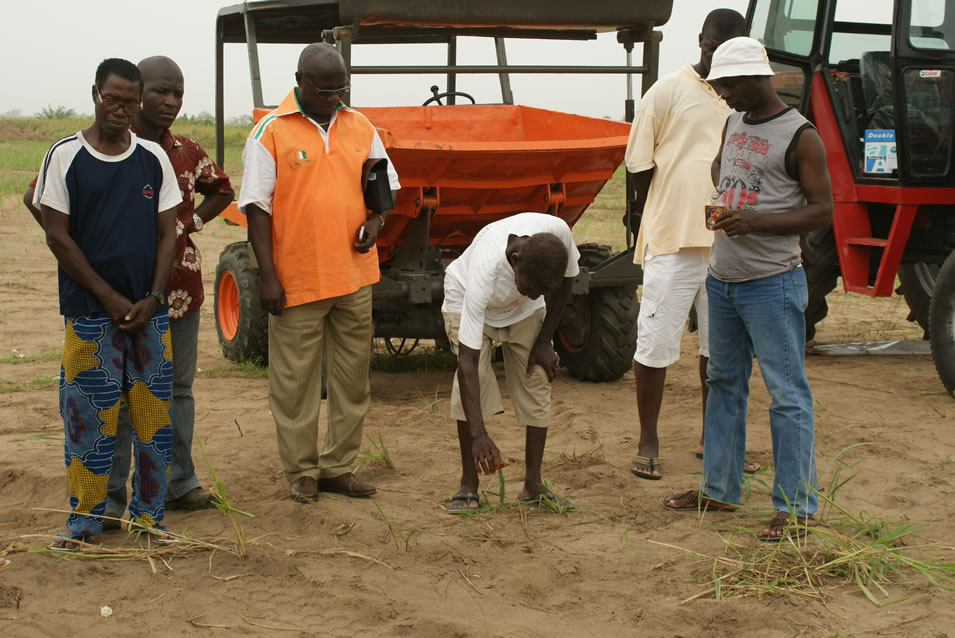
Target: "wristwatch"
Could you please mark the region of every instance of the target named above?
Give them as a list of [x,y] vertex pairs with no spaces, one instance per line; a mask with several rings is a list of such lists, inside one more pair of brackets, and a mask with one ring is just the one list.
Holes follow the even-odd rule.
[[193,222],[194,228],[193,232],[198,232],[202,230],[203,226],[203,222],[200,216],[195,213],[193,215]]
[[369,220],[372,217],[377,217],[379,221],[380,225],[379,230],[383,229],[385,225],[385,217],[381,214],[377,213],[373,213],[373,214],[369,216]]
[[165,303],[165,296],[163,291],[159,290],[152,290],[147,293],[147,297],[151,296],[156,298],[160,307]]

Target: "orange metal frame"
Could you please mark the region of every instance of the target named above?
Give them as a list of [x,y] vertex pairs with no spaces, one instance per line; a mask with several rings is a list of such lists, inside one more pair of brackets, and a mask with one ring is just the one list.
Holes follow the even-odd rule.
[[[515,105],[388,107],[359,109],[374,123],[403,183],[387,225],[378,239],[379,261],[390,261],[409,224],[422,213],[431,214],[430,243],[452,252],[463,250],[481,228],[493,221],[518,212],[548,212],[560,216],[573,226],[622,161],[629,132],[629,124]],[[232,204],[222,216],[245,227],[244,218]],[[267,111],[257,109],[257,119]]]

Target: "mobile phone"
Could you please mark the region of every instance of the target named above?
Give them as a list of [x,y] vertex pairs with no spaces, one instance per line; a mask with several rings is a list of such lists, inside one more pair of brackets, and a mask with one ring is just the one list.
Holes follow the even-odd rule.
[[358,233],[358,239],[359,243],[363,243],[365,240],[367,236],[367,234],[363,225],[359,228]]

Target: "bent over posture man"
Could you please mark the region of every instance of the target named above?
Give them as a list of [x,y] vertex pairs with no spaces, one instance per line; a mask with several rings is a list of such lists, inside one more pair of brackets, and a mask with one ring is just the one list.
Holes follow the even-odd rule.
[[65,538],[51,546],[60,551],[75,551],[80,540],[101,533],[121,396],[126,399],[135,436],[135,471],[130,513],[149,527],[161,527],[166,493],[165,476],[171,450],[172,349],[164,291],[171,271],[175,248],[175,207],[182,201],[173,169],[162,148],[129,132],[130,121],[141,108],[142,82],[138,68],[128,61],[114,58],[99,64],[91,92],[95,107],[95,121],[90,127],[55,143],[44,158],[33,204],[40,208],[48,244],[59,263],[59,308],[65,319],[65,336],[59,389],[60,407],[65,427],[65,452],[71,508]]
[[[344,59],[333,46],[315,43],[302,50],[295,75],[297,85],[279,105],[252,129],[243,152],[244,175],[238,206],[248,217],[250,239],[259,265],[261,301],[269,316],[269,400],[276,427],[278,447],[293,500],[317,500],[319,489],[361,498],[375,494],[375,487],[359,482],[350,471],[361,444],[363,421],[370,401],[369,366],[372,332],[371,287],[380,277],[375,241],[385,222],[381,214],[368,216],[362,190],[362,167],[367,158],[388,158],[374,126],[360,113],[344,106],[339,100],[349,89]],[[323,349],[327,367],[328,427],[320,452],[317,443]],[[401,187],[389,161],[389,178],[393,191]]]
[[458,356],[458,367],[452,387],[451,416],[456,419],[462,464],[460,490],[452,497],[448,513],[476,511],[479,505],[479,472],[490,474],[503,465],[500,452],[485,430],[484,416],[503,412],[500,393],[492,368],[493,342],[502,344],[506,379],[518,421],[526,426],[525,481],[520,500],[560,502],[544,485],[540,472],[550,413],[551,383],[556,375],[558,360],[551,340],[570,295],[573,280],[579,272],[579,255],[568,224],[558,217],[528,212],[497,221],[482,228],[466,251],[449,265],[445,279],[445,297],[442,309],[448,337]]
[[712,176],[729,210],[715,222],[716,235],[710,255],[707,282],[710,328],[709,392],[705,417],[703,479],[700,488],[669,497],[663,505],[676,510],[731,509],[740,499],[749,384],[754,354],[772,399],[769,411],[775,473],[771,495],[776,514],[759,536],[762,540],[779,541],[793,520],[805,526],[817,509],[812,397],[804,368],[805,340],[804,312],[808,299],[806,278],[801,265],[799,234],[819,228],[831,222],[833,202],[824,146],[813,125],[779,98],[769,78],[773,75],[764,47],[755,39],[740,37],[726,41],[714,54],[709,79],[729,106],[737,111],[727,119],[720,151],[713,162]]

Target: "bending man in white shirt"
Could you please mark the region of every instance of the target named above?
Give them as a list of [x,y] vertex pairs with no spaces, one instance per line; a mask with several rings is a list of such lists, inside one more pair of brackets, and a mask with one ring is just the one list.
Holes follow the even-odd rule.
[[557,372],[558,358],[552,347],[552,338],[571,293],[573,279],[579,274],[578,254],[569,226],[560,218],[538,213],[524,213],[495,222],[482,229],[465,252],[449,266],[445,279],[445,297],[442,310],[449,339],[459,359],[452,390],[451,416],[456,419],[462,460],[461,489],[453,496],[447,511],[454,514],[479,510],[479,473],[491,474],[504,465],[501,454],[485,429],[484,415],[503,413],[500,393],[492,367],[493,341],[502,344],[507,384],[518,421],[526,426],[525,481],[519,499],[528,502],[568,505],[547,489],[540,474],[550,412],[551,384]]

